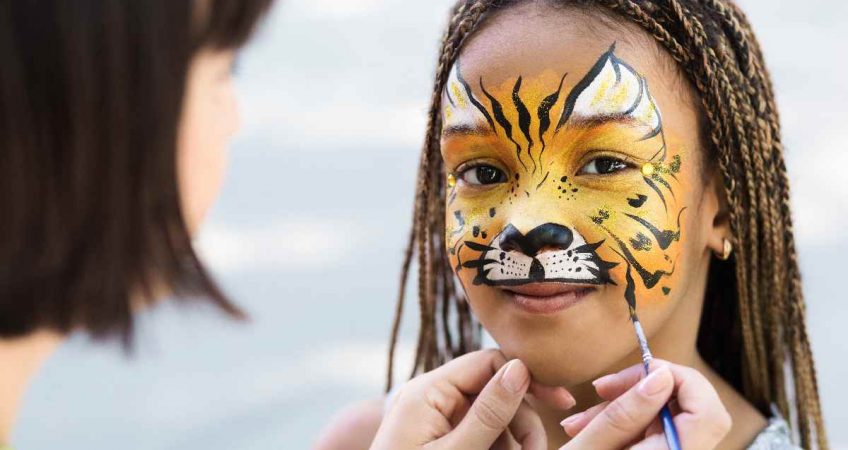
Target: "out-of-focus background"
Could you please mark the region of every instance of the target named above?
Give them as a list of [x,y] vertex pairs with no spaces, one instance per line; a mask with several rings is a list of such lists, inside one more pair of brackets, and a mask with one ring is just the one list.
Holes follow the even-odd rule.
[[[116,346],[94,346],[83,337],[74,338],[49,361],[30,389],[14,440],[19,449],[151,450],[308,448],[335,411],[352,401],[379,395],[383,385],[386,347],[404,241],[408,233],[418,150],[424,128],[436,50],[451,0],[285,0],[277,7],[256,41],[244,52],[238,73],[245,127],[233,148],[228,180],[198,244],[229,292],[252,314],[251,324],[233,324],[213,312],[163,306],[144,315],[135,357],[126,358]],[[832,448],[848,450],[848,389],[845,385],[848,313],[842,269],[848,252],[848,129],[846,61],[848,2],[825,0],[795,2],[740,0],[760,37],[774,78],[783,121],[811,334]],[[413,305],[408,310],[399,369],[408,372],[416,319]]]

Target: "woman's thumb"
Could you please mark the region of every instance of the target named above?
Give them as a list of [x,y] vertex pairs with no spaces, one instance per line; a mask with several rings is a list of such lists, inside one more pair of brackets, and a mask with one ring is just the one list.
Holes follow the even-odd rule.
[[513,360],[502,367],[484,388],[475,400],[467,414],[454,430],[442,439],[448,448],[459,448],[471,450],[479,450],[489,449],[498,437],[506,430],[516,413],[530,384],[530,374],[525,365],[519,360]]

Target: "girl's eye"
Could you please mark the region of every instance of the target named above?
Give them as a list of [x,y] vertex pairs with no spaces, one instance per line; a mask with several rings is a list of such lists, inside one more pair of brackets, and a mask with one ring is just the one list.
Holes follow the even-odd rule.
[[506,182],[506,176],[504,172],[497,168],[489,165],[479,165],[466,169],[460,173],[460,179],[466,183],[472,185],[488,185]]
[[609,174],[619,172],[628,168],[628,164],[618,159],[610,157],[599,157],[592,160],[588,163],[580,170],[579,174],[600,175]]

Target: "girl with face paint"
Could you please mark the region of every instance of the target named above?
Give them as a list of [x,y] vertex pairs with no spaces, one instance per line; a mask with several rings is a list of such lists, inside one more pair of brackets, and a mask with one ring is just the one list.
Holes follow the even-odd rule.
[[[25,387],[49,354],[72,332],[82,331],[102,340],[115,337],[130,345],[136,312],[173,293],[177,300],[209,301],[231,316],[240,317],[240,311],[220,292],[193,251],[191,241],[216,197],[225,166],[228,142],[239,126],[232,72],[236,50],[248,41],[256,24],[270,7],[271,0],[74,0],[0,2],[0,230],[4,240],[0,246],[0,450],[9,440]],[[482,352],[444,367],[435,378],[442,384],[481,388],[488,382],[509,387],[514,407],[530,384],[524,365],[506,365],[498,352]],[[563,392],[534,386],[540,398],[561,396]],[[415,409],[403,413],[404,423],[422,419]],[[464,437],[479,437],[479,424]],[[504,390],[490,390],[481,394],[499,396]],[[405,445],[403,440],[392,439],[391,446]]]
[[[700,392],[717,395],[733,422],[716,441],[690,441],[682,430],[683,448],[781,448],[792,448],[785,418],[795,417],[802,448],[827,447],[804,317],[776,107],[758,44],[742,12],[730,1],[656,1],[482,0],[459,2],[450,21],[439,61],[428,132],[420,169],[413,230],[401,281],[405,286],[412,256],[418,255],[421,323],[414,373],[424,373],[480,347],[480,325],[490,334],[506,358],[521,359],[538,384],[568,388],[577,405],[567,413],[533,397],[526,402],[544,424],[549,448],[580,440],[609,409],[611,377],[601,378],[639,362],[641,354],[631,322],[638,315],[654,354],[707,381]],[[391,341],[394,349],[404,300],[401,294]],[[686,421],[679,408],[686,401],[678,396],[676,423]],[[652,436],[660,430],[655,423],[645,432]],[[393,361],[390,354],[389,385],[391,389]],[[718,431],[723,424],[718,420],[709,424]]]

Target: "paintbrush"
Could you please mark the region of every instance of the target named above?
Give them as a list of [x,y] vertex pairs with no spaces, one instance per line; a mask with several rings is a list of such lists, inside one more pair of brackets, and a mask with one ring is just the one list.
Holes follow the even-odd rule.
[[[641,352],[643,365],[646,376],[649,374],[651,361],[653,360],[653,356],[649,348],[646,335],[636,312],[636,306],[635,283],[631,273],[631,266],[628,260],[617,251],[612,250],[624,259],[627,264],[625,276],[626,277],[625,298],[628,305],[631,320],[635,330],[637,339]],[[660,419],[662,424],[667,445],[670,450],[681,450],[681,447],[677,431],[668,404],[665,404],[660,412]]]
[[[681,447],[677,431],[668,404],[665,404],[660,412],[660,417],[663,428],[666,441],[670,450],[680,450]],[[636,313],[635,308],[631,307],[630,310],[631,316],[631,320],[634,326],[637,338],[641,351],[644,370],[646,375],[649,374],[650,364],[653,359],[644,331]]]

